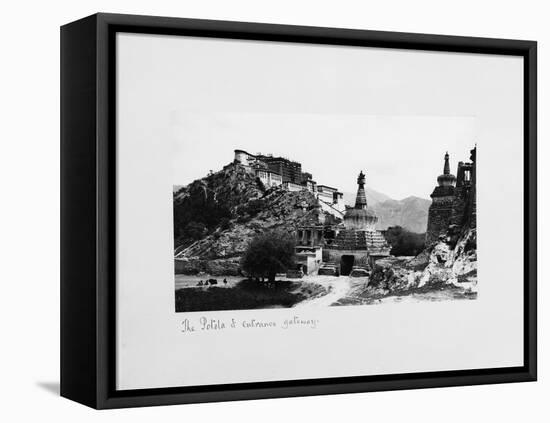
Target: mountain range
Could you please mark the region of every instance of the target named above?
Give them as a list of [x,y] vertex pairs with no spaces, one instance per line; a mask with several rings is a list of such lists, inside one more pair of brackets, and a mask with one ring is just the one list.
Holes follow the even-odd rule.
[[[391,226],[400,226],[410,231],[418,233],[426,233],[428,215],[428,211],[431,201],[427,199],[420,198],[415,196],[410,196],[400,200],[395,200],[388,196],[369,187],[365,187],[366,196],[369,209],[377,215],[379,219],[377,225],[377,229],[383,230]],[[349,206],[354,206],[355,203],[356,193],[344,192],[344,203]]]

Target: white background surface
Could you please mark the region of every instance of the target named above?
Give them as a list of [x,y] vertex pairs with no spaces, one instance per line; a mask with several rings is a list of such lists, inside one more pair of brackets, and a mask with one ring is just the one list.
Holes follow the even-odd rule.
[[[521,366],[523,362],[523,253],[523,175],[508,179],[496,176],[501,169],[520,169],[523,162],[523,60],[516,57],[290,44],[133,34],[119,34],[117,42],[117,388],[130,389],[364,375],[462,369]],[[192,182],[179,179],[189,163],[217,171],[232,160],[234,148],[277,153],[293,158],[306,150],[302,165],[310,172],[310,162],[319,162],[328,170],[319,181],[340,187],[346,178],[353,187],[359,169],[364,169],[370,182],[385,173],[408,194],[417,194],[412,178],[428,180],[422,194],[426,198],[433,189],[446,149],[453,153],[453,170],[458,160],[466,160],[477,141],[477,200],[479,298],[475,301],[416,302],[360,307],[320,307],[303,311],[284,309],[191,313],[174,313],[172,184]],[[225,320],[258,319],[278,322],[294,317],[319,320],[317,328],[247,330],[231,329],[181,334],[182,319],[199,320],[199,316]],[[261,112],[279,124],[292,115],[307,135],[292,134],[269,143],[262,133],[273,132],[268,124],[232,141],[229,135],[234,128],[217,113],[230,112],[237,121]],[[344,120],[364,123],[364,127],[348,123],[339,127],[340,141],[316,135]],[[197,115],[211,119],[209,130],[191,129]],[[365,129],[380,126],[387,119],[402,130]],[[216,165],[210,151],[225,152],[225,160]],[[324,148],[331,153],[330,159],[317,151]],[[306,113],[325,122],[302,118]],[[502,199],[507,199],[506,213],[502,213]],[[433,169],[421,160],[433,160]]]
[[[550,113],[547,75],[550,71],[548,12],[543,2],[528,1],[508,3],[471,1],[452,2],[418,1],[382,2],[230,1],[175,2],[161,1],[25,2],[11,3],[3,8],[1,85],[2,125],[0,176],[2,194],[1,223],[1,276],[2,286],[0,327],[2,336],[0,373],[2,377],[0,418],[6,421],[164,421],[180,419],[185,421],[270,422],[309,420],[316,421],[420,421],[424,422],[505,421],[548,421],[548,368],[544,356],[547,351],[548,307],[545,284],[547,272],[539,265],[539,352],[541,360],[538,383],[452,388],[214,404],[96,412],[56,396],[58,387],[59,232],[59,25],[98,11],[163,15],[418,32],[530,39],[539,40],[539,164],[550,160],[550,150],[544,140],[548,138],[548,125],[543,118]],[[548,169],[540,166],[539,213],[541,217],[549,212],[549,190],[543,190],[550,175]],[[543,262],[549,251],[541,240],[550,239],[549,226],[541,219],[539,226],[539,261]]]

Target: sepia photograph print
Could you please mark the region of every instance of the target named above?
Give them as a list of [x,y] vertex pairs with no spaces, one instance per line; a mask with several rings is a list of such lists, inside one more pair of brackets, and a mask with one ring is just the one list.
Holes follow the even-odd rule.
[[[476,147],[474,118],[358,116],[331,116],[322,121],[306,116],[219,116],[203,118],[203,125],[186,130],[187,137],[197,136],[196,142],[215,142],[211,154],[195,158],[195,175],[185,166],[187,150],[173,156],[175,173],[181,184],[173,186],[175,297],[175,312],[372,305],[409,302],[475,300],[478,294],[476,208]],[[225,143],[224,139],[241,140],[242,145]],[[208,127],[208,141],[203,132]]]

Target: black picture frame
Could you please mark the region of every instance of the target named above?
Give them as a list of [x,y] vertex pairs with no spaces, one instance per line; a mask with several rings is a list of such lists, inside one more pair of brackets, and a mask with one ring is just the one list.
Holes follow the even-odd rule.
[[[535,41],[525,41],[326,28],[142,16],[99,13],[61,27],[61,395],[96,409],[314,395],[512,382],[535,381],[537,372],[536,274],[537,238],[537,150],[537,46]],[[318,379],[119,391],[115,390],[115,202],[116,198],[115,181],[115,36],[117,32],[178,35],[303,43],[477,53],[522,56],[524,60],[524,366],[517,367]]]

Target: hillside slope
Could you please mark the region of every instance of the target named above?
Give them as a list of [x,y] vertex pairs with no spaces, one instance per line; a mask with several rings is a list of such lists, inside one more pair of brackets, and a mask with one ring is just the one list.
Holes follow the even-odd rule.
[[[174,193],[174,231],[176,254],[179,260],[198,260],[237,259],[242,255],[251,239],[257,234],[269,230],[280,230],[292,234],[298,225],[316,222],[324,218],[331,218],[322,211],[314,194],[308,191],[291,192],[280,188],[266,189],[259,180],[236,167],[228,166],[224,170],[196,181]],[[196,262],[188,265],[196,266]]]

